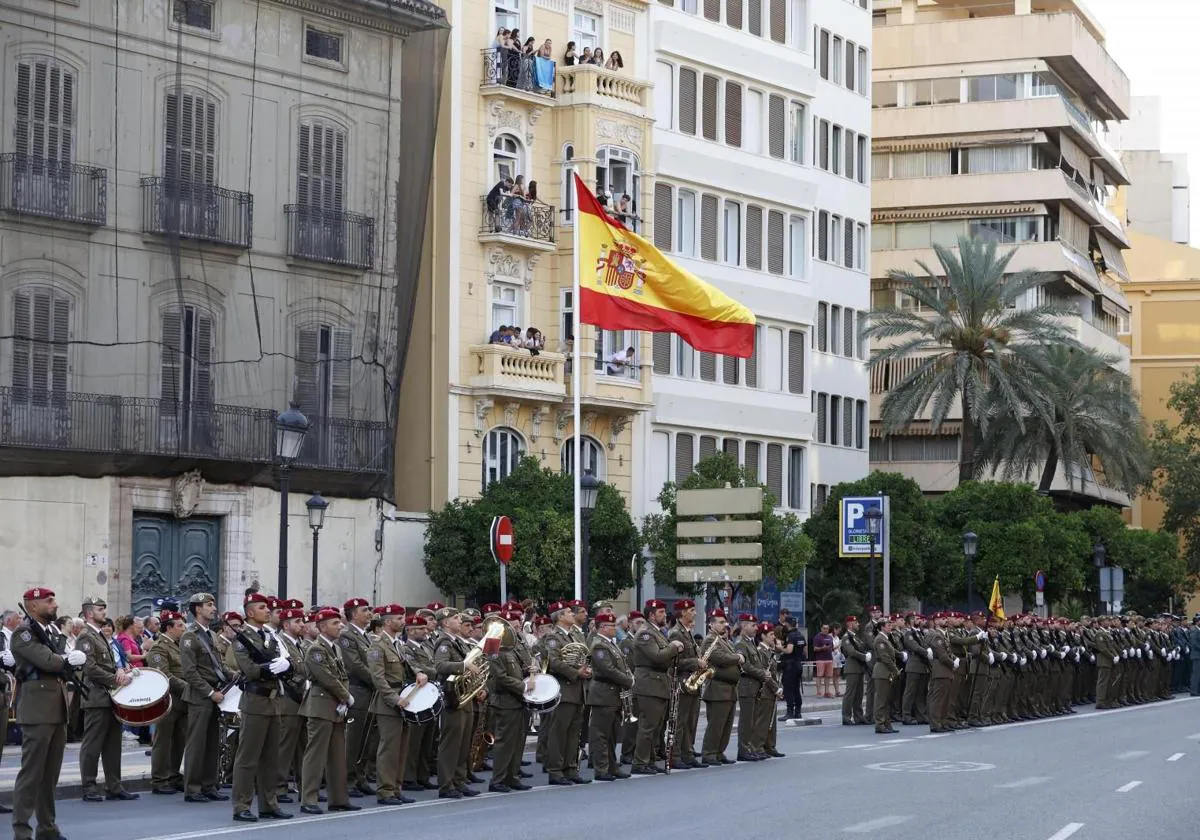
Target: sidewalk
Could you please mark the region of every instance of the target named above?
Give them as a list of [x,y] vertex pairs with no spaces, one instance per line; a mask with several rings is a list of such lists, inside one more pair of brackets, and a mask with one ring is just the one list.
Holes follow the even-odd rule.
[[[123,744],[122,763],[122,775],[125,787],[132,791],[145,791],[150,789],[150,756],[146,755],[147,748],[126,739]],[[80,778],[79,757],[79,743],[67,744],[56,798],[61,799],[80,797],[83,792]],[[802,710],[804,718],[811,722],[840,723],[841,698],[828,699],[816,697],[806,693]],[[10,799],[20,764],[20,747],[5,745],[0,764],[0,796],[7,803]],[[699,732],[703,732],[705,725],[705,714],[702,706]],[[532,737],[527,743],[531,745],[537,742]],[[805,685],[805,691],[811,691],[811,686]],[[737,724],[735,715],[734,729],[736,732]]]

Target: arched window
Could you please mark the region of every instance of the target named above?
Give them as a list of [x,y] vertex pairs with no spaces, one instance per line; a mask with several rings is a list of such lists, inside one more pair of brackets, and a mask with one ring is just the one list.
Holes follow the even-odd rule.
[[515,137],[509,134],[502,134],[495,139],[493,146],[493,184],[507,178],[514,178],[523,173],[523,147]]
[[[593,438],[585,435],[581,441],[581,457],[585,471],[590,470],[595,477],[602,481],[606,479],[606,459],[603,446]],[[561,472],[568,474],[573,474],[574,460],[574,439],[569,437],[563,445],[561,453]]]
[[[596,186],[597,194],[608,194],[608,211],[636,232],[640,230],[639,194],[640,188],[640,170],[637,156],[632,151],[618,147],[601,147],[597,153],[596,176]],[[629,196],[628,207],[622,207],[622,201],[625,195]]]
[[506,478],[517,466],[525,453],[525,444],[519,433],[508,427],[497,427],[488,432],[484,441],[481,484],[484,489],[491,483]]
[[572,173],[575,165],[573,144],[568,143],[563,147],[562,179],[561,177],[562,191],[560,206],[563,212],[563,225],[569,225],[573,224],[573,212],[575,205],[575,191]]

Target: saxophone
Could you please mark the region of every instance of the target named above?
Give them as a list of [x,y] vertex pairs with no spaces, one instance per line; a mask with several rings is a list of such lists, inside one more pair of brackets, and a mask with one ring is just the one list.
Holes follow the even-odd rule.
[[[698,670],[689,675],[683,683],[682,689],[689,695],[695,695],[700,693],[707,683],[715,674],[715,668],[709,666],[702,670]],[[712,641],[701,654],[700,661],[705,663],[710,654],[722,637],[714,632]]]

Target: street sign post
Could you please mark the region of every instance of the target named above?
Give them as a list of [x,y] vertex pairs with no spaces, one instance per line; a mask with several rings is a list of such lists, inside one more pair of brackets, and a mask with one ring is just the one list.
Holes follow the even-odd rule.
[[[883,561],[883,614],[890,614],[890,497],[881,495],[866,497],[844,497],[841,501],[839,512],[839,556],[843,558],[866,558],[873,563],[874,557],[881,553]],[[871,534],[869,511],[879,511],[881,515],[878,534]]]
[[1038,608],[1045,606],[1045,600],[1044,593],[1046,582],[1046,576],[1044,572],[1039,570],[1035,575],[1035,604]]
[[1109,614],[1119,613],[1124,593],[1124,575],[1123,568],[1115,566],[1107,566],[1099,568],[1100,592],[1100,599],[1109,605]]
[[490,547],[493,558],[500,566],[500,578],[501,602],[507,602],[508,598],[507,587],[507,566],[513,556],[514,544],[514,536],[512,523],[510,518],[506,516],[498,516],[493,519],[490,528]]

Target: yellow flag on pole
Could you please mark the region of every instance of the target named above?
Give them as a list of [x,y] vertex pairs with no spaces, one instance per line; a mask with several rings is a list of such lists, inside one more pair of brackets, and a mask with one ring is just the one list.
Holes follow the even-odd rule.
[[1003,607],[1003,601],[998,576],[996,576],[989,602],[989,609],[993,616],[1002,620],[1006,618]]

